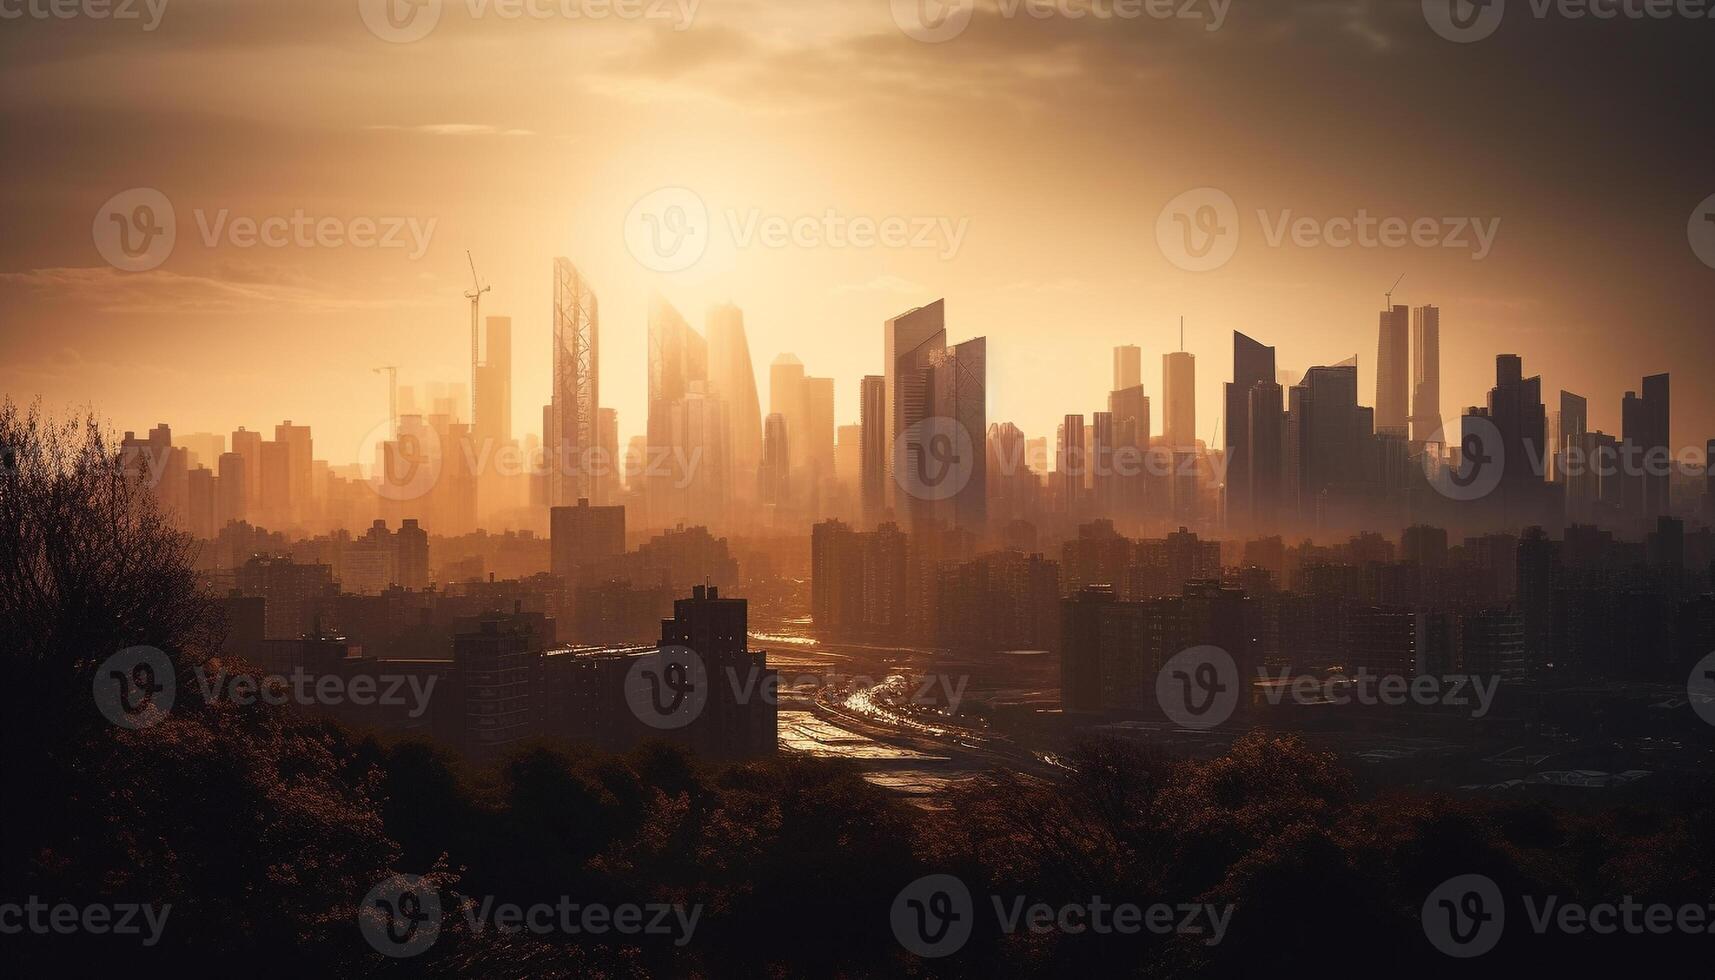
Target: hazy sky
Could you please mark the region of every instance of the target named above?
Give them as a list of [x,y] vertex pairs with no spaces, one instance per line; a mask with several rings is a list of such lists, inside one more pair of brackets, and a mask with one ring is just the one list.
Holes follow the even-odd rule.
[[[1527,373],[1590,398],[1591,425],[1617,432],[1620,396],[1645,374],[1672,371],[1675,446],[1715,437],[1715,395],[1701,380],[1715,363],[1715,274],[1688,237],[1715,190],[1710,68],[1715,19],[1576,18],[1512,0],[1492,37],[1461,44],[1437,36],[1418,1],[1170,3],[1190,17],[1033,15],[1021,0],[982,0],[962,34],[937,44],[908,37],[916,1],[641,3],[642,18],[563,16],[612,10],[604,0],[536,0],[537,18],[507,0],[426,0],[434,29],[417,41],[391,42],[378,0],[172,0],[136,20],[31,18],[26,0],[1,1],[0,54],[7,234],[0,241],[0,390],[59,409],[90,403],[118,427],[224,431],[289,419],[314,426],[317,456],[346,463],[387,408],[379,364],[399,364],[402,383],[466,379],[468,248],[492,288],[483,309],[514,318],[514,431],[537,431],[549,384],[551,258],[565,254],[594,282],[601,303],[602,402],[619,410],[622,438],[643,428],[646,301],[657,289],[701,329],[710,303],[729,299],[743,307],[764,407],[768,361],[791,350],[811,374],[835,377],[839,423],[857,419],[857,377],[880,372],[884,318],[945,296],[951,341],[989,337],[989,416],[1049,437],[1062,414],[1104,410],[1112,345],[1141,344],[1159,432],[1160,354],[1175,348],[1180,314],[1198,362],[1199,434],[1213,437],[1235,328],[1278,347],[1281,367],[1300,369],[1358,354],[1365,402],[1373,401],[1377,309],[1401,272],[1395,302],[1442,307],[1444,414],[1484,398],[1498,350],[1522,354]],[[1202,186],[1219,189],[1237,208],[1237,251],[1213,271],[1188,271],[1159,245],[1157,224],[1170,200]],[[137,187],[159,191],[176,216],[172,253],[148,272],[117,271],[97,249],[108,199]],[[1355,218],[1428,219],[1446,244],[1365,247],[1271,239],[1284,220]],[[242,220],[305,215],[355,237],[399,225],[404,248],[322,243],[243,246]],[[649,236],[685,230],[676,213],[653,230],[633,206],[700,205],[707,248],[687,270],[649,259]],[[904,243],[836,246],[821,230],[833,222],[903,220]],[[803,218],[799,243],[770,244],[765,229]],[[1474,219],[1495,234],[1485,250],[1474,231],[1444,219]]]

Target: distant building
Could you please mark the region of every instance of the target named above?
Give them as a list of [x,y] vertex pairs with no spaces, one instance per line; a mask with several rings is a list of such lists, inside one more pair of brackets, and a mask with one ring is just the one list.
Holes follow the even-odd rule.
[[552,573],[570,580],[575,579],[579,568],[625,553],[625,510],[623,506],[591,506],[588,499],[579,499],[575,506],[557,506],[550,509],[550,566]]

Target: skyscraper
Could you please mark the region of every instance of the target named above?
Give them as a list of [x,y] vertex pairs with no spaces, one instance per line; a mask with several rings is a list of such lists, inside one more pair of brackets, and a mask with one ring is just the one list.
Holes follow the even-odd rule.
[[660,460],[663,465],[652,465],[644,482],[651,522],[668,527],[687,516],[680,505],[688,500],[684,494],[692,478],[693,452],[697,446],[709,446],[715,434],[708,426],[725,423],[724,412],[717,412],[713,406],[699,405],[687,411],[685,401],[694,394],[699,401],[712,398],[707,389],[708,345],[675,308],[658,295],[651,298],[648,327],[648,447],[651,458]]
[[1297,444],[1286,449],[1297,477],[1297,494],[1305,519],[1332,516],[1318,511],[1326,498],[1349,495],[1363,486],[1366,474],[1366,443],[1373,434],[1373,410],[1357,404],[1358,377],[1355,363],[1312,367],[1291,391],[1292,418],[1290,427]]
[[1060,512],[1076,517],[1084,512],[1084,495],[1083,486],[1086,469],[1084,455],[1085,436],[1084,431],[1084,417],[1080,414],[1070,414],[1065,416],[1059,432],[1055,473]]
[[241,426],[230,435],[231,451],[241,457],[244,462],[246,505],[252,521],[256,521],[261,498],[261,455],[262,433],[248,430]]
[[[900,487],[894,476],[896,442],[905,430],[929,416],[929,354],[945,347],[946,336],[943,299],[886,320],[884,325],[885,443],[884,457],[887,465],[886,498],[891,507],[899,498]],[[908,465],[915,465],[914,448],[906,449]]]
[[[1285,473],[1285,430],[1282,401],[1283,389],[1273,380],[1263,380],[1251,386],[1246,408],[1248,504],[1250,519],[1254,527],[1264,531],[1273,530],[1281,514]],[[1229,482],[1233,478],[1229,467]]]
[[729,303],[712,306],[707,315],[709,355],[709,379],[711,391],[726,403],[731,432],[729,441],[735,473],[747,475],[737,486],[745,500],[753,496],[753,490],[748,474],[754,474],[761,455],[762,429],[760,407],[755,376],[741,309]]
[[800,360],[788,351],[776,356],[770,367],[770,414],[779,414],[785,419],[790,446],[790,462],[793,470],[802,470],[806,464],[806,442],[803,431],[807,413],[804,388],[805,370]]
[[1481,451],[1498,460],[1500,480],[1491,505],[1499,503],[1498,526],[1516,526],[1548,523],[1542,508],[1549,500],[1545,481],[1546,469],[1543,460],[1548,450],[1546,408],[1541,398],[1541,377],[1523,378],[1522,359],[1516,354],[1499,354],[1496,359],[1496,384],[1489,393],[1486,407],[1466,417],[1486,417],[1499,434],[1499,448],[1484,446]]
[[1408,306],[1396,305],[1380,313],[1376,381],[1375,426],[1378,433],[1405,436],[1408,430],[1410,388],[1408,389],[1410,326]]
[[597,443],[598,451],[593,482],[599,496],[596,502],[602,505],[613,503],[622,484],[621,476],[624,471],[625,465],[618,448],[618,436],[617,413],[615,409],[602,407],[597,410]]
[[1233,339],[1233,381],[1225,386],[1225,429],[1227,521],[1242,525],[1250,520],[1251,452],[1249,425],[1252,389],[1258,385],[1275,385],[1275,349],[1234,330]]
[[1561,389],[1559,396],[1559,407],[1551,421],[1553,425],[1553,436],[1551,440],[1549,462],[1551,480],[1564,484],[1568,483],[1569,447],[1582,446],[1582,437],[1587,430],[1587,403],[1585,398]]
[[236,451],[221,454],[218,460],[218,467],[214,525],[216,532],[230,522],[247,520],[248,515],[248,468],[246,459]]
[[1168,446],[1177,449],[1188,449],[1195,446],[1197,440],[1195,398],[1195,357],[1188,352],[1178,351],[1165,354],[1163,360],[1164,439]]
[[833,477],[834,428],[835,422],[835,387],[833,378],[807,377],[803,379],[802,396],[804,411],[804,420],[801,426],[805,463],[811,480],[818,481]]
[[788,505],[790,498],[790,452],[788,431],[785,418],[780,413],[770,413],[764,421],[764,433],[762,457],[758,472],[758,495],[761,502],[780,508]]
[[1669,410],[1669,374],[1658,374],[1643,378],[1641,398],[1636,392],[1626,392],[1622,405],[1621,461],[1625,474],[1625,509],[1627,517],[1653,523],[1655,519],[1668,513],[1670,446]]
[[1439,308],[1432,304],[1414,308],[1412,315],[1413,385],[1410,422],[1412,442],[1420,444],[1425,442],[1441,429],[1443,423],[1439,403]]
[[864,376],[860,384],[860,422],[862,433],[860,472],[860,496],[865,527],[873,527],[887,508],[888,462],[886,452],[887,441],[885,433],[886,407],[886,386],[884,376]]
[[1141,348],[1134,345],[1121,345],[1113,348],[1114,364],[1112,391],[1121,391],[1142,385],[1141,366]]
[[311,431],[309,426],[294,425],[289,419],[276,426],[275,441],[287,445],[287,509],[282,516],[290,520],[301,520],[311,514],[311,466],[313,455]]
[[599,397],[599,309],[594,291],[569,259],[556,258],[553,267],[553,309],[551,431],[543,435],[549,465],[550,505],[570,505],[579,499],[603,499],[597,467],[590,465],[599,443],[598,423]]
[[[955,463],[967,474],[964,484],[936,510],[936,516],[953,526],[981,533],[986,526],[987,504],[986,469],[986,338],[978,337],[931,354],[930,412],[933,416],[951,420],[962,430],[969,443],[961,442],[958,451],[969,451],[972,458]],[[923,452],[933,452],[932,447],[924,447]]]
[[482,359],[471,367],[476,380],[473,433],[479,447],[485,447],[490,452],[511,441],[511,382],[512,376],[511,317],[490,316],[485,319],[483,335],[484,346]]

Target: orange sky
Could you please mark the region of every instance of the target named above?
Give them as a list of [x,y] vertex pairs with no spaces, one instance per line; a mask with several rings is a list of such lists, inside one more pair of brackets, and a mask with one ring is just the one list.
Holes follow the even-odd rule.
[[[1213,436],[1234,328],[1278,347],[1281,367],[1300,369],[1358,354],[1366,402],[1373,391],[1377,309],[1400,272],[1396,302],[1442,306],[1444,413],[1483,399],[1496,351],[1519,352],[1550,393],[1565,387],[1591,398],[1591,425],[1617,431],[1619,398],[1645,374],[1672,371],[1676,446],[1715,437],[1715,397],[1691,375],[1715,362],[1715,274],[1687,243],[1687,219],[1715,189],[1705,68],[1712,25],[1510,20],[1487,42],[1453,45],[1427,29],[1417,2],[1234,3],[1218,31],[1199,21],[1008,18],[984,4],[962,36],[934,45],[907,38],[884,0],[809,5],[702,0],[685,30],[670,20],[511,19],[447,1],[432,34],[391,44],[366,29],[356,0],[315,5],[171,0],[155,30],[110,21],[11,21],[0,34],[8,177],[0,193],[12,232],[0,245],[0,391],[58,408],[89,403],[123,429],[167,421],[183,432],[310,422],[320,458],[348,462],[387,406],[376,364],[400,364],[402,383],[466,378],[468,248],[491,286],[484,311],[514,317],[514,430],[536,431],[548,389],[550,260],[565,254],[595,283],[602,309],[602,392],[626,436],[643,428],[645,312],[657,289],[701,329],[708,304],[729,299],[743,307],[764,405],[768,361],[784,350],[835,381],[839,422],[856,421],[858,376],[881,372],[882,319],[944,295],[951,340],[989,336],[989,416],[1050,437],[1061,414],[1103,410],[1114,344],[1141,344],[1152,397],[1182,314],[1198,361],[1199,431]],[[1286,218],[1354,216],[1499,221],[1492,252],[1477,260],[1469,247],[1271,245],[1267,226]],[[203,241],[223,210],[227,217],[399,218],[433,230],[424,249]],[[139,186],[165,194],[178,220],[172,255],[150,272],[119,272],[102,261],[91,227],[104,201]],[[1211,272],[1186,272],[1157,246],[1156,218],[1177,194],[1207,185],[1236,202],[1240,242],[1230,261]],[[709,211],[707,251],[682,272],[647,269],[627,242],[632,205],[665,187],[687,187]],[[828,214],[959,229],[958,247],[745,243],[744,229]]]

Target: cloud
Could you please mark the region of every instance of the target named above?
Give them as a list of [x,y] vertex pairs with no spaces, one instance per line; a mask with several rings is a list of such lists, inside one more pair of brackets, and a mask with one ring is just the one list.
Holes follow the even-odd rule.
[[267,278],[251,274],[248,278],[191,276],[160,270],[131,274],[105,267],[59,267],[0,274],[0,285],[24,288],[60,302],[105,313],[139,314],[246,313],[329,313],[374,310],[389,310],[412,305],[428,305],[423,301],[374,300],[335,294],[325,285],[311,286],[294,284],[285,276]]

